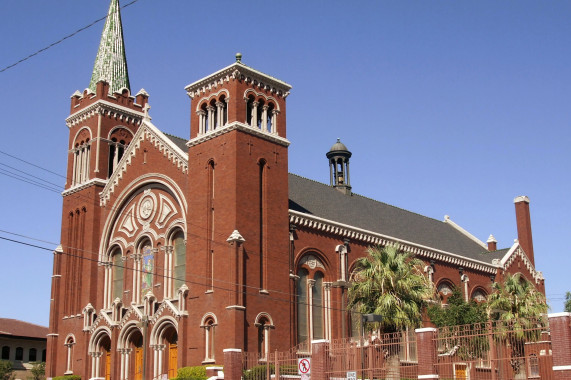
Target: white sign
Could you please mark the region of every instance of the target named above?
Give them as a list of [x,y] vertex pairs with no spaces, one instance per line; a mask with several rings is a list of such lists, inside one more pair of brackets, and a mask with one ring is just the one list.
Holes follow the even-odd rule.
[[347,380],[357,380],[357,372],[355,371],[348,371],[347,374]]
[[298,360],[298,374],[300,375],[309,374],[311,373],[310,368],[311,367],[310,360],[312,359],[308,358],[301,358],[299,359]]

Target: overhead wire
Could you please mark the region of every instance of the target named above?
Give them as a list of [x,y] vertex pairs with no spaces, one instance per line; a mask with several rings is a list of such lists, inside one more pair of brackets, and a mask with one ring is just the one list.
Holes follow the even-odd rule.
[[[1,69],[0,68],[0,73],[4,72],[32,58],[63,42],[90,28],[95,25],[104,20],[109,16],[105,15],[105,16],[100,18],[81,28],[69,34],[58,40],[53,42],[46,46],[23,58],[22,58],[11,64]],[[123,9],[134,4],[140,0],[134,0],[120,8]]]

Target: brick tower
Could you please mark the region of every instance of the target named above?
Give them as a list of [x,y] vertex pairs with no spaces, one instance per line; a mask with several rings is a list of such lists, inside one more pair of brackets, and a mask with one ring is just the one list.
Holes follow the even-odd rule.
[[[87,353],[87,341],[81,338],[83,334],[83,308],[101,298],[102,283],[100,273],[101,267],[97,265],[102,211],[99,201],[99,195],[144,118],[148,95],[142,90],[133,98],[130,93],[129,83],[118,0],[112,0],[94,67],[90,85],[81,94],[78,90],[71,96],[70,116],[65,120],[69,130],[67,177],[63,199],[61,246],[55,251],[53,274],[46,376],[50,377],[64,373],[73,373],[73,368],[67,368],[66,359],[73,351]],[[75,371],[87,372],[88,361],[84,360]]]
[[188,143],[189,179],[189,227],[188,253],[196,257],[190,273],[191,278],[203,279],[202,286],[194,288],[190,298],[196,298],[190,311],[190,320],[200,319],[207,336],[217,327],[216,347],[205,347],[207,354],[202,362],[220,362],[223,348],[236,348],[266,354],[270,338],[273,348],[290,346],[290,318],[288,313],[276,311],[289,309],[288,252],[289,248],[288,197],[288,141],[286,137],[286,98],[291,88],[288,84],[251,68],[241,62],[241,55],[237,54],[235,63],[185,87],[191,99],[191,135]]

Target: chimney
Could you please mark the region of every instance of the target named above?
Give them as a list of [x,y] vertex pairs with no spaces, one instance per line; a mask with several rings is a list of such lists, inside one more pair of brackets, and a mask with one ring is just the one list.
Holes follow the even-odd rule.
[[497,241],[491,233],[487,241],[488,247],[488,251],[492,252],[497,250]]
[[517,230],[519,243],[522,248],[534,266],[534,257],[532,236],[529,205],[530,199],[526,196],[517,196],[514,200],[516,215]]

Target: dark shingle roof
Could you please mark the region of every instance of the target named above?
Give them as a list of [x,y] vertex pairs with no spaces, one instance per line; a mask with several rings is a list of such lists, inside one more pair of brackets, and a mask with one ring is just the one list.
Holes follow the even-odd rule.
[[447,223],[430,218],[355,194],[346,195],[327,185],[289,173],[289,209],[293,210],[384,235],[417,244],[451,253],[468,258],[490,263],[494,258],[501,258],[506,250],[488,252],[480,245]]
[[167,138],[168,138],[178,147],[184,152],[186,153],[188,149],[188,148],[186,145],[186,144],[188,140],[169,134],[163,132]]
[[4,318],[0,318],[0,335],[7,336],[16,337],[39,338],[47,339],[48,329],[47,327],[42,326],[26,322],[20,320]]

